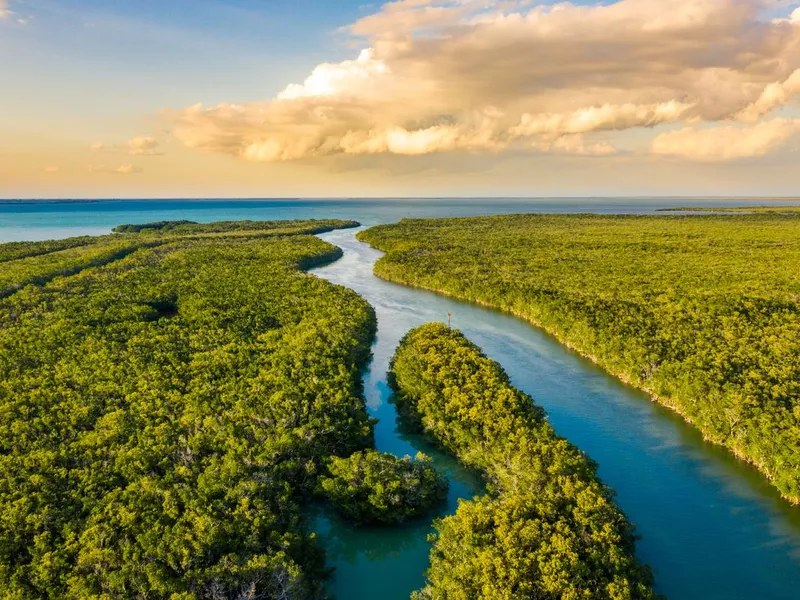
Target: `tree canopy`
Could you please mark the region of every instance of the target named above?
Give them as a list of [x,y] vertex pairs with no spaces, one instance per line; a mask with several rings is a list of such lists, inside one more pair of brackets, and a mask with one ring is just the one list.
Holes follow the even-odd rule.
[[320,477],[320,491],[351,521],[359,525],[386,524],[397,525],[428,514],[432,509],[446,500],[448,488],[447,479],[435,469],[430,458],[419,452],[415,458],[408,457],[398,458],[393,455],[372,450],[357,452],[346,458],[332,458],[328,466],[328,474]]
[[[331,457],[346,456],[372,446],[372,424],[363,405],[360,370],[367,360],[376,322],[372,308],[353,292],[303,273],[300,268],[335,259],[342,251],[309,235],[251,237],[246,227],[229,236],[208,238],[165,235],[157,239],[141,234],[102,237],[73,247],[45,243],[30,255],[2,263],[0,279],[10,292],[0,302],[0,589],[6,598],[257,598],[320,598],[326,572],[321,550],[306,526],[301,508],[314,495],[318,477]],[[314,230],[320,223],[284,223],[280,229]]]
[[511,385],[505,372],[459,332],[435,322],[410,331],[402,341],[392,361],[392,382],[405,418],[415,419],[422,429],[468,466],[481,470],[490,484],[490,494],[471,501],[462,501],[456,513],[437,522],[427,585],[413,596],[418,600],[432,599],[553,600],[601,599],[626,600],[655,598],[650,571],[634,558],[634,528],[613,501],[613,492],[597,478],[595,464],[580,451],[555,434],[544,413],[531,398]]
[[708,438],[756,466],[787,499],[800,503],[800,214],[761,214],[743,215],[641,216],[593,215],[521,215],[459,219],[406,220],[394,225],[380,225],[359,234],[359,238],[388,253],[376,263],[375,272],[383,278],[442,292],[509,311],[540,326],[624,380],[649,392],[655,399],[679,412]]

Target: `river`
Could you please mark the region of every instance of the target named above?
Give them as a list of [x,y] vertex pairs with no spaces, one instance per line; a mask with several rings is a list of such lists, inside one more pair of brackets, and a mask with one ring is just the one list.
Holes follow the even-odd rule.
[[[314,275],[355,290],[374,306],[378,317],[378,335],[373,347],[374,358],[363,379],[369,412],[379,420],[376,430],[377,449],[399,455],[413,454],[421,448],[451,475],[451,493],[446,513],[455,510],[457,498],[481,494],[480,481],[417,437],[399,432],[386,378],[387,365],[401,337],[412,327],[434,320],[445,321],[450,311],[454,324],[506,369],[515,385],[534,397],[547,411],[556,430],[599,462],[601,478],[618,491],[618,503],[636,525],[641,536],[637,554],[654,568],[658,590],[672,600],[796,600],[800,595],[800,511],[784,502],[756,471],[703,440],[699,433],[668,410],[651,402],[647,395],[611,377],[540,330],[512,316],[500,312],[380,280],[371,271],[381,253],[356,240],[353,229],[320,235],[323,239],[344,249],[344,256],[335,263],[313,271]],[[339,600],[401,600],[423,584],[429,549],[425,534],[431,531],[429,523],[398,529],[357,529],[319,512],[314,524],[336,569],[331,590]]]
[[[353,229],[320,236],[344,249],[344,256],[336,263],[315,271],[316,275],[356,290],[374,306],[380,320],[373,361],[364,378],[369,411],[379,419],[376,431],[377,448],[403,456],[424,449],[450,474],[451,494],[444,513],[455,511],[457,498],[481,493],[480,481],[418,438],[398,433],[385,377],[388,361],[402,335],[412,327],[453,313],[453,323],[503,365],[514,383],[546,408],[556,430],[599,462],[601,477],[618,491],[618,502],[637,526],[643,538],[637,547],[640,557],[654,568],[658,589],[672,600],[795,600],[800,597],[800,510],[784,503],[759,474],[720,449],[705,443],[696,431],[666,409],[651,403],[646,395],[619,382],[540,331],[509,315],[376,279],[371,270],[380,253],[355,240]],[[661,207],[692,206],[800,205],[798,200],[673,198],[471,199],[253,200],[113,200],[89,203],[0,201],[0,242],[107,233],[117,224],[188,218],[199,221],[256,219],[353,218],[367,225],[393,222],[405,217],[436,217],[538,212],[650,213]],[[314,521],[336,570],[331,589],[339,600],[407,600],[410,591],[421,587],[428,558],[428,521],[398,529],[355,529],[320,511]]]

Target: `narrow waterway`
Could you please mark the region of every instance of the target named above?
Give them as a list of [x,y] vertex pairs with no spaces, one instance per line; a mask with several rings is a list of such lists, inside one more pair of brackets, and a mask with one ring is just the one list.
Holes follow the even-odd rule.
[[[370,413],[379,419],[375,441],[380,450],[402,455],[424,450],[451,474],[451,495],[445,512],[455,511],[457,497],[470,497],[481,492],[479,480],[417,438],[399,431],[386,380],[388,362],[401,337],[412,327],[453,314],[453,324],[507,370],[514,384],[533,396],[547,411],[555,429],[598,461],[602,478],[618,491],[618,502],[637,526],[641,537],[637,553],[654,568],[658,590],[673,600],[795,600],[800,597],[800,511],[781,500],[757,472],[703,441],[698,433],[669,411],[649,401],[646,395],[625,385],[567,349],[545,333],[509,315],[377,279],[371,269],[381,253],[355,240],[353,229],[319,236],[344,249],[344,257],[333,264],[313,271],[315,275],[355,290],[375,307],[379,325],[373,361],[363,380]],[[330,591],[340,600],[407,599],[411,591],[420,587],[427,562],[429,522],[400,529],[356,529],[320,513],[314,521],[335,572]]]

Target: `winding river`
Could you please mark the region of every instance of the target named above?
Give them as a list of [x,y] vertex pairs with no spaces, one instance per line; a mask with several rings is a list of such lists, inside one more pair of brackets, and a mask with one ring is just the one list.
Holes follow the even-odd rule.
[[[637,526],[641,537],[637,554],[654,568],[658,590],[672,600],[797,600],[800,596],[800,511],[781,500],[760,475],[722,450],[704,442],[699,434],[671,412],[651,402],[644,394],[611,377],[540,330],[506,314],[380,280],[371,271],[381,253],[356,240],[352,229],[319,236],[345,250],[342,259],[312,272],[319,277],[355,290],[376,308],[379,325],[373,360],[363,379],[369,412],[379,420],[376,429],[377,449],[400,455],[426,451],[449,473],[451,484],[449,503],[443,513],[454,512],[458,497],[468,498],[482,492],[479,479],[417,437],[399,432],[386,378],[388,362],[401,337],[412,327],[453,314],[453,324],[504,366],[514,384],[533,396],[547,411],[555,429],[598,461],[602,478],[618,491],[618,502]],[[429,547],[425,537],[431,530],[428,522],[400,529],[356,529],[321,511],[313,521],[336,571],[330,589],[339,600],[407,600],[411,591],[423,585]]]

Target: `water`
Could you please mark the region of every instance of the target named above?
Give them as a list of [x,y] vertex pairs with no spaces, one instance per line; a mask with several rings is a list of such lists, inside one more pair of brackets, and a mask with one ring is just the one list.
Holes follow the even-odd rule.
[[114,226],[124,223],[141,223],[154,221],[187,219],[201,222],[250,219],[254,220],[328,218],[356,219],[365,225],[394,222],[407,217],[415,218],[541,212],[651,213],[658,208],[689,206],[735,206],[772,204],[800,206],[800,200],[784,200],[698,199],[606,198],[584,199],[477,199],[470,199],[260,200],[113,200],[93,202],[17,201],[0,201],[0,241],[36,240],[108,233]]
[[[733,458],[727,452],[704,442],[699,433],[670,411],[651,402],[646,395],[618,381],[542,332],[509,315],[381,280],[372,275],[372,266],[381,253],[355,240],[353,230],[326,233],[320,237],[345,249],[344,258],[314,274],[357,291],[376,308],[379,325],[372,366],[365,378],[365,390],[371,412],[381,420],[375,434],[380,450],[409,454],[408,441],[396,435],[394,414],[385,380],[389,358],[407,329],[433,320],[444,321],[451,311],[454,325],[505,367],[515,385],[532,395],[548,412],[555,429],[600,463],[600,476],[618,491],[618,502],[643,535],[637,554],[654,568],[658,590],[673,600],[797,600],[800,588],[800,511],[784,502],[756,471]],[[412,544],[372,557],[371,537],[341,526],[323,539],[348,550],[338,552],[333,561],[337,569],[334,590],[338,598],[380,598],[389,600],[405,598],[422,580],[416,565],[426,563],[426,549]]]
[[[731,457],[727,452],[703,442],[700,435],[671,412],[650,402],[647,396],[617,381],[541,332],[513,317],[425,292],[381,281],[372,275],[372,266],[380,253],[355,240],[353,229],[320,236],[346,250],[342,259],[313,273],[356,290],[374,306],[380,321],[373,362],[364,379],[369,412],[380,419],[375,431],[378,449],[404,455],[422,449],[450,474],[451,492],[446,512],[454,510],[456,499],[482,492],[477,478],[417,438],[398,431],[385,377],[388,361],[402,335],[412,327],[433,320],[445,320],[447,312],[453,313],[453,323],[506,368],[514,383],[547,409],[555,429],[599,462],[601,477],[618,491],[618,502],[634,522],[643,538],[637,547],[640,557],[654,567],[659,590],[673,600],[796,600],[800,594],[800,511],[781,500],[757,472]],[[390,222],[406,216],[446,216],[526,212],[650,212],[659,207],[697,205],[699,200],[589,200],[482,200],[283,202],[248,201],[116,202],[94,204],[0,205],[0,240],[33,239],[105,232],[118,223],[183,218],[198,220],[350,217],[367,224]],[[331,589],[340,600],[400,600],[422,585],[428,550],[425,538],[431,527],[424,521],[403,529],[356,529],[317,509],[313,523],[328,550],[330,563],[337,568]],[[715,200],[704,205],[745,205],[747,201]],[[783,200],[779,204],[800,204]]]

